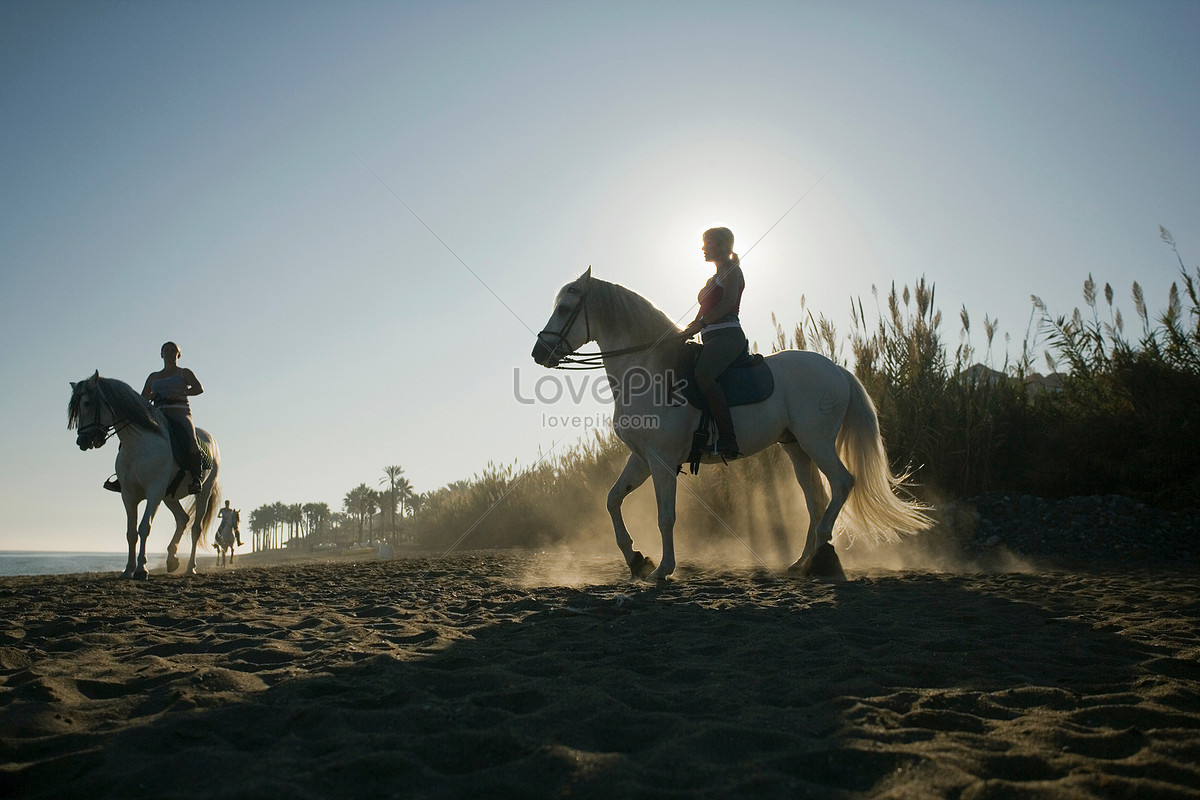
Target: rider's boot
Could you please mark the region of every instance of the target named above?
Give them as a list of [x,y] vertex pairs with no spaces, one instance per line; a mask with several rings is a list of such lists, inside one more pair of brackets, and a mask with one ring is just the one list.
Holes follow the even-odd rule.
[[715,449],[718,455],[727,460],[736,459],[739,455],[738,446],[734,432],[730,411],[723,391],[720,385],[714,382],[712,386],[705,392],[705,401],[717,427],[718,435]]
[[188,454],[188,459],[187,470],[190,475],[190,480],[188,488],[188,494],[197,495],[201,492],[202,486],[202,457],[200,452],[197,450]]

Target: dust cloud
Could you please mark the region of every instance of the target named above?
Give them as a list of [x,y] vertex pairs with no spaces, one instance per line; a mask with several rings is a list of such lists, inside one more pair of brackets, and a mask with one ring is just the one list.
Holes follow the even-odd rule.
[[[677,475],[676,522],[674,532],[677,565],[708,571],[762,571],[782,577],[803,551],[809,520],[804,495],[788,469],[778,469],[769,455],[726,466],[704,466],[699,476]],[[875,544],[835,527],[834,545],[850,578],[879,572],[998,573],[1036,573],[1033,563],[1001,547],[979,552],[972,548],[979,517],[968,504],[936,500],[930,503],[937,524],[930,530],[892,543]],[[605,492],[594,490],[590,502],[579,502],[574,518],[561,526],[555,541],[537,549],[553,557],[536,560],[521,582],[528,586],[583,586],[627,582],[630,576],[615,542],[612,524],[605,508]],[[648,481],[625,500],[621,511],[636,548],[657,564],[661,556],[661,539],[657,524],[657,509],[652,481]],[[754,465],[760,458],[768,463]]]

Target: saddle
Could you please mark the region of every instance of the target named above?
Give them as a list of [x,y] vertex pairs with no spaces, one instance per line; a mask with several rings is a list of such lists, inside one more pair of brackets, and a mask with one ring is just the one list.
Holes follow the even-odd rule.
[[[769,398],[774,391],[774,375],[761,354],[749,354],[748,343],[736,360],[716,380],[721,387],[729,407],[759,403]],[[693,435],[692,446],[688,458],[691,474],[697,474],[703,455],[714,453],[717,434],[712,416],[708,409],[707,404],[694,379],[695,365],[704,346],[693,342],[686,342],[682,348],[680,370],[685,378],[681,392],[684,399],[702,412],[698,426]]]
[[[187,463],[188,450],[185,446],[187,435],[186,429],[183,425],[168,414],[163,414],[166,419],[173,458],[180,467],[168,487],[168,494],[172,496],[188,470],[183,465]],[[196,445],[201,455],[201,472],[206,472],[212,468],[213,462],[211,454],[203,441],[197,435]],[[199,478],[203,476],[195,476]]]
[[[717,379],[717,383],[721,386],[729,407],[758,403],[768,399],[774,391],[774,375],[761,354],[749,354],[748,343],[740,355]],[[682,395],[687,402],[703,411],[707,411],[707,405],[694,379],[695,365],[704,346],[694,342],[686,342],[682,349],[680,371],[685,379],[682,389]]]

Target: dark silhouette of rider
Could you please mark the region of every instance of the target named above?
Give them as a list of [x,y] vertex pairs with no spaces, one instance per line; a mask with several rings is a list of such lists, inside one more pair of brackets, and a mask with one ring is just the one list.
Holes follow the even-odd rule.
[[736,458],[739,454],[730,411],[722,387],[716,381],[717,377],[739,357],[748,345],[738,315],[745,284],[738,255],[733,252],[734,236],[728,228],[720,227],[706,230],[702,237],[704,259],[714,265],[715,272],[698,294],[699,310],[697,316],[683,331],[686,339],[701,333],[703,348],[695,366],[695,379],[717,426],[718,436],[716,444],[716,452],[726,459]]
[[[182,466],[190,475],[188,494],[198,494],[201,490],[203,466],[194,426],[191,416],[188,397],[203,393],[203,387],[190,369],[179,367],[177,361],[181,355],[181,350],[175,342],[168,341],[161,346],[160,354],[164,363],[163,369],[150,374],[147,378],[141,394],[180,426],[184,437],[185,462]],[[105,482],[104,488],[120,492],[120,482],[114,478]]]
[[173,342],[163,343],[160,353],[164,363],[163,369],[149,375],[142,391],[142,395],[178,424],[179,428],[184,432],[185,458],[186,463],[182,465],[190,475],[188,494],[198,494],[201,490],[202,458],[196,438],[195,427],[191,417],[188,397],[203,393],[203,387],[190,369],[178,366],[177,361],[181,355],[181,349]]

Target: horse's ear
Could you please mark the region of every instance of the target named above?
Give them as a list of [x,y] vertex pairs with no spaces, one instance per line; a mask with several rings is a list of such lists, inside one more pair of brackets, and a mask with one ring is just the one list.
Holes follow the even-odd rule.
[[77,385],[76,382],[71,381],[73,382],[69,382],[73,393]]
[[586,271],[582,274],[578,280],[587,283],[591,278],[591,267],[590,264]]
[[97,385],[100,378],[97,369],[93,375],[88,380],[89,385]]

